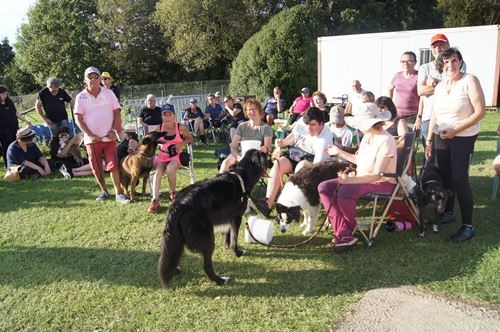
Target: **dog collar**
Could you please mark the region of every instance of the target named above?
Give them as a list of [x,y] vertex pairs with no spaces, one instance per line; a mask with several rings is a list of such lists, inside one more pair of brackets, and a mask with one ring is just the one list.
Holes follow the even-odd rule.
[[244,183],[240,175],[234,172],[228,172],[231,174],[235,175],[238,179],[240,183],[243,194],[246,194],[246,190],[244,184]]

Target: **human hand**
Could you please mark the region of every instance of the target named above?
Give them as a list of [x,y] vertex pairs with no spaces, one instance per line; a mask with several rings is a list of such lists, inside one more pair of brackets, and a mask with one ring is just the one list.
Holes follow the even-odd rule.
[[455,137],[458,132],[455,128],[450,127],[450,128],[443,130],[439,133],[441,139],[451,139]]
[[339,154],[340,153],[340,149],[335,145],[331,145],[326,148],[325,147],[325,152],[330,156],[334,156]]
[[110,139],[111,140],[116,140],[117,138],[117,134],[115,130],[111,129],[107,134],[106,137]]
[[50,126],[54,123],[48,118],[45,118],[44,120],[47,125]]
[[427,159],[431,156],[432,148],[432,143],[430,142],[426,142],[424,154],[425,154],[425,158]]
[[431,76],[429,76],[426,81],[426,85],[432,85],[436,79]]
[[275,146],[276,146],[280,148],[284,146],[283,143],[283,139],[276,139],[275,142]]
[[413,130],[416,131],[416,130],[420,130],[421,128],[422,121],[421,118],[416,117],[418,118],[415,121]]

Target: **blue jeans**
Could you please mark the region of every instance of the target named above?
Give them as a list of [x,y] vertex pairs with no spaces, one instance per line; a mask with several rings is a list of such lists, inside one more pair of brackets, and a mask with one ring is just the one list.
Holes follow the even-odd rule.
[[[51,132],[52,138],[56,137],[58,134],[61,127],[67,127],[69,130],[69,123],[67,119],[56,123],[57,122],[53,122],[53,124],[49,126],[49,128]],[[71,133],[70,134],[71,136]]]

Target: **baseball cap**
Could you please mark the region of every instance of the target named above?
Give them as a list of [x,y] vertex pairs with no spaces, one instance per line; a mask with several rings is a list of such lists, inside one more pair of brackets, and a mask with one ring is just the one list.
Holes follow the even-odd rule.
[[174,105],[166,103],[168,104],[165,104],[161,107],[161,111],[162,113],[169,112],[175,113]]
[[310,92],[309,88],[305,87],[304,86],[301,90],[301,92],[305,92],[305,93],[309,94]]
[[95,67],[89,67],[87,68],[86,69],[84,75],[86,76],[92,73],[94,73],[100,76],[100,70]]
[[447,38],[444,34],[435,34],[431,39],[431,45],[438,41],[442,41],[448,43],[449,43],[448,39]]
[[190,103],[197,103],[198,102],[196,98],[191,98],[190,101]]
[[222,97],[221,92],[217,91],[216,93],[215,91],[215,97],[221,97],[221,95]]

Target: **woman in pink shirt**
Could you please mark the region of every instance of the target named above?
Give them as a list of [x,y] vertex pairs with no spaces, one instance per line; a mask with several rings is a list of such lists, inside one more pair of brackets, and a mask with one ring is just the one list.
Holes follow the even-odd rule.
[[400,121],[399,125],[407,125],[407,123],[414,124],[418,110],[420,97],[417,92],[417,84],[418,72],[415,68],[416,62],[416,56],[412,51],[407,51],[402,54],[400,62],[402,67],[402,71],[395,74],[391,81],[388,92],[388,96],[393,99],[395,105],[397,110],[397,117],[405,121]]
[[289,120],[289,124],[292,124],[300,118],[305,111],[311,106],[312,106],[312,97],[310,96],[310,92],[309,88],[305,87],[301,89],[301,96],[297,97],[294,101],[290,108],[291,115],[290,116]]

